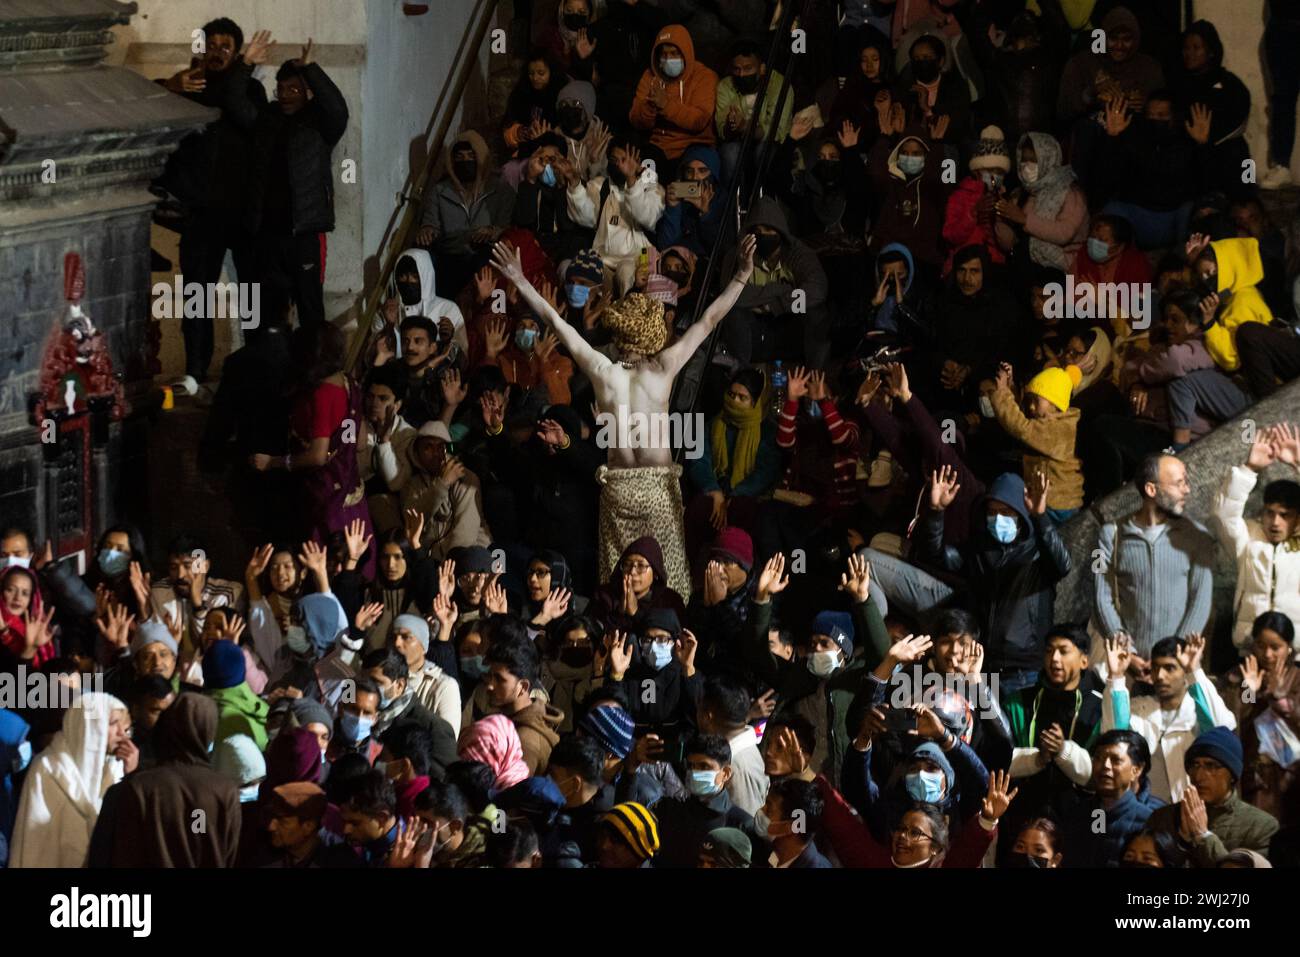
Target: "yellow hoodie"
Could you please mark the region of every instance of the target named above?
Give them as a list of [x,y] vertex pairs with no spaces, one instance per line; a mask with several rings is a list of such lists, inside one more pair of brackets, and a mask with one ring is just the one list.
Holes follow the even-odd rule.
[[1235,341],[1236,328],[1248,322],[1272,323],[1272,314],[1256,287],[1263,277],[1263,268],[1257,239],[1252,238],[1235,238],[1215,241],[1210,244],[1217,259],[1217,291],[1221,294],[1226,291],[1231,294],[1214,323],[1205,332],[1205,347],[1219,367],[1226,372],[1236,372],[1240,363]]

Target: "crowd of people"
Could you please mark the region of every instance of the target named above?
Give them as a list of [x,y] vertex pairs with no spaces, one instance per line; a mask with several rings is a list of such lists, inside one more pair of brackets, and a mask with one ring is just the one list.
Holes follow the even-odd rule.
[[[217,272],[228,248],[266,282],[262,323],[224,364],[197,461],[225,483],[245,567],[214,568],[212,545],[185,529],[165,529],[166,565],[131,523],[110,527],[83,576],[20,526],[0,531],[0,675],[39,676],[73,694],[71,706],[0,709],[0,862],[12,867],[1268,867],[1300,864],[1300,428],[1286,420],[1258,421],[1222,474],[1207,522],[1191,518],[1185,449],[1300,375],[1300,220],[1274,226],[1259,190],[1286,184],[1294,131],[1300,5],[1272,0],[1264,50],[1273,83],[1268,161],[1254,164],[1243,133],[1252,103],[1210,22],[1178,23],[1180,3],[944,0],[539,0],[516,6],[531,40],[498,127],[456,133],[393,270],[392,290],[352,351],[322,310],[323,237],[333,223],[330,151],[346,129],[347,106],[309,54],[281,66],[271,104],[253,74],[273,44],[224,18],[205,25],[207,57],[165,85],[221,110],[221,118],[180,148],[167,188],[186,205],[181,266]],[[630,412],[702,416],[698,454],[611,445],[602,419]],[[1127,483],[1141,505],[1081,547],[1067,547],[1063,524]],[[1057,587],[1080,566],[1092,611],[1083,622],[1057,618]],[[201,320],[186,327],[192,375],[207,371],[212,341]],[[1213,570],[1221,556],[1237,568],[1232,604],[1214,603]]]

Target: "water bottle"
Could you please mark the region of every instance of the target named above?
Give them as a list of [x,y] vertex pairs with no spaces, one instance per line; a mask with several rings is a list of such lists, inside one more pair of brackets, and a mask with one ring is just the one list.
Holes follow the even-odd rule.
[[776,360],[770,376],[770,390],[772,394],[772,403],[771,407],[773,418],[777,418],[784,409],[787,397],[788,377],[783,368],[781,360]]

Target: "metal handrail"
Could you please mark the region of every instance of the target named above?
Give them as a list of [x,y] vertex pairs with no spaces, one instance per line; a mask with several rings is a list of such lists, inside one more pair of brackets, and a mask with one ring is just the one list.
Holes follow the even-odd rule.
[[370,339],[373,316],[380,307],[398,258],[407,245],[407,238],[433,173],[441,161],[457,103],[462,97],[477,64],[479,52],[495,17],[500,0],[479,0],[476,23],[472,20],[457,51],[449,75],[454,75],[454,81],[443,86],[424,136],[429,147],[423,167],[410,173],[386,228],[384,241],[380,244],[381,270],[369,294],[364,297],[355,334],[348,350],[346,368],[354,371]]

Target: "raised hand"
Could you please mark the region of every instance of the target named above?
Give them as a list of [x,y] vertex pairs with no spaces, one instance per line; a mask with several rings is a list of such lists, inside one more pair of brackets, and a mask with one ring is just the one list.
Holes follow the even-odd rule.
[[250,65],[260,65],[266,63],[272,50],[275,45],[275,41],[271,39],[271,32],[267,30],[262,30],[254,33],[253,37],[246,43],[241,57]]
[[1271,430],[1262,430],[1256,432],[1253,442],[1249,450],[1246,466],[1256,472],[1262,471],[1274,462],[1274,445],[1271,439]]
[[704,587],[703,602],[706,607],[712,607],[725,600],[727,592],[727,580],[725,570],[720,562],[713,560],[706,565],[703,583]]
[[1268,430],[1271,448],[1275,460],[1290,465],[1294,468],[1300,468],[1300,430],[1294,425],[1286,423],[1279,423]]
[[795,117],[792,123],[790,133],[791,139],[797,142],[805,138],[814,128],[814,122],[810,115],[801,115]]
[[867,374],[859,388],[855,400],[858,406],[867,407],[876,395],[882,383],[879,374],[873,371]]
[[821,370],[816,370],[810,373],[808,392],[809,398],[815,401],[820,401],[829,398],[829,393],[825,381],[825,373]]
[[1131,125],[1131,117],[1122,102],[1112,99],[1106,102],[1105,113],[1105,126],[1107,134],[1112,137],[1118,136]]
[[789,769],[791,774],[799,774],[807,769],[809,762],[808,756],[803,750],[794,731],[788,727],[781,727],[771,739],[766,742],[765,746],[770,757],[782,766]]
[[521,254],[517,248],[508,243],[499,242],[494,245],[491,260],[492,266],[506,278],[512,284],[521,284],[527,282],[523,270]]
[[942,511],[952,504],[960,490],[961,486],[958,480],[958,473],[954,467],[944,464],[939,471],[932,472],[929,494],[929,503],[932,510]]
[[485,425],[492,434],[498,434],[503,425],[504,417],[504,400],[495,392],[488,391],[480,394],[480,410]]
[[453,486],[463,478],[468,469],[457,456],[448,456],[440,470],[439,479],[448,487]]
[[1013,368],[1009,363],[1003,362],[999,366],[994,382],[995,389],[999,391],[1010,391],[1012,386],[1014,373]]
[[892,645],[887,652],[886,658],[899,665],[907,665],[923,660],[931,649],[933,643],[930,635],[908,635]]
[[1105,640],[1108,672],[1111,679],[1124,676],[1127,672],[1132,656],[1131,645],[1128,636],[1118,632]]
[[507,323],[505,318],[491,320],[487,323],[485,331],[485,346],[488,359],[496,359],[506,347],[507,341]]
[[800,365],[789,371],[787,378],[787,398],[797,400],[808,394],[811,372]]
[[1204,145],[1209,142],[1213,112],[1204,104],[1196,103],[1191,106],[1189,119],[1185,122],[1185,129],[1192,140],[1198,144]]
[[264,573],[274,552],[274,546],[268,543],[255,548],[246,566],[245,575],[246,580],[254,580]]
[[551,590],[544,601],[539,615],[532,620],[536,624],[545,624],[562,617],[567,613],[572,596],[571,590],[560,588],[556,588]]
[[1192,234],[1185,243],[1185,251],[1186,259],[1190,262],[1194,261],[1206,247],[1210,242],[1210,237],[1206,234],[1197,232]]
[[859,604],[866,602],[869,598],[871,565],[864,556],[853,554],[848,557],[848,571],[841,575],[840,589],[848,594]]
[[403,526],[406,539],[412,548],[418,549],[421,543],[425,522],[425,515],[420,509],[409,508],[404,511],[403,516],[404,521]]
[[458,608],[449,594],[440,593],[434,597],[432,604],[433,616],[438,625],[437,640],[448,641],[452,639],[454,626],[459,616]]
[[608,655],[610,664],[611,674],[616,680],[621,680],[631,665],[633,654],[633,647],[631,641],[620,631],[614,630],[608,640],[609,648]]
[[549,361],[553,354],[555,353],[559,343],[558,337],[548,328],[538,339],[534,350],[534,354],[541,364]]
[[167,80],[164,86],[170,91],[177,94],[202,92],[206,87],[205,69],[200,65],[177,73]]
[[305,67],[313,62],[313,52],[314,42],[312,38],[309,38],[306,44],[302,47],[298,61],[299,65]]
[[997,770],[990,775],[987,794],[982,803],[981,815],[985,820],[996,822],[1003,816],[1018,793],[1018,788],[1011,788],[1012,779],[1008,771]]
[[362,605],[357,611],[354,618],[354,625],[360,631],[364,632],[370,629],[382,616],[384,612],[384,606],[382,602],[372,602]]
[[936,741],[943,741],[947,738],[948,730],[937,713],[929,707],[923,704],[914,704],[911,709],[916,715],[916,729],[908,731],[908,735]]
[[[479,303],[486,302],[492,295],[496,287],[496,277],[490,267],[485,266],[474,275],[475,294]],[[432,234],[429,239],[432,240]]]
[[698,639],[690,630],[683,629],[680,636],[675,642],[675,653],[678,660],[681,664],[687,677],[693,676],[695,672],[695,660],[698,649]]
[[441,563],[438,570],[439,594],[445,596],[449,599],[455,594],[457,576],[455,570],[455,562],[449,558]]
[[1183,649],[1178,653],[1178,660],[1189,677],[1200,668],[1206,645],[1204,637],[1199,633],[1190,633],[1185,636]]
[[328,574],[327,569],[328,555],[325,549],[314,541],[310,540],[303,543],[301,552],[298,557],[304,566],[313,572],[322,591],[328,591]]
[[353,563],[358,563],[369,547],[371,543],[373,536],[367,533],[365,523],[360,519],[353,519],[344,529],[345,541],[349,559]]
[[1189,784],[1180,803],[1180,831],[1185,841],[1194,842],[1203,834],[1209,830],[1208,817],[1205,804],[1197,789],[1194,785]]
[[135,622],[135,616],[128,613],[126,607],[119,604],[110,603],[104,614],[97,616],[96,625],[100,635],[104,638],[107,644],[118,651],[125,651],[129,646],[131,629]]
[[1249,689],[1252,696],[1257,696],[1261,691],[1264,680],[1264,675],[1255,656],[1251,655],[1244,659],[1242,666],[1242,683],[1243,689]]
[[433,851],[433,842],[424,840],[429,831],[430,825],[419,816],[399,819],[398,826],[398,835],[386,861],[386,866],[390,868],[429,868]]
[[839,131],[837,137],[840,144],[844,149],[852,149],[857,146],[860,138],[860,128],[855,125],[849,120],[845,119],[842,123]]
[[785,566],[786,560],[783,553],[778,552],[769,559],[760,574],[755,593],[755,601],[761,604],[766,603],[772,595],[777,594],[785,590],[789,583],[789,578],[785,573]]
[[753,271],[757,244],[756,238],[752,233],[748,233],[740,240],[737,266],[737,270],[733,280],[743,284],[747,283]]
[[753,700],[750,710],[747,716],[747,720],[751,721],[764,720],[770,717],[774,713],[777,702],[777,693],[775,689],[769,688]]
[[1040,468],[1034,472],[1026,486],[1024,496],[1024,504],[1029,513],[1034,516],[1040,516],[1046,513],[1048,496],[1051,484],[1044,470]]
[[445,407],[455,408],[464,402],[468,395],[468,386],[462,380],[459,370],[453,366],[443,373],[440,379],[440,387]]
[[927,125],[932,139],[937,141],[943,139],[948,129],[950,122],[950,117],[945,114],[939,114],[928,121]]
[[888,364],[886,384],[890,395],[904,404],[908,402],[912,395],[906,370],[902,363],[895,362]]
[[505,614],[509,610],[505,590],[495,578],[487,586],[484,593],[484,607],[490,614]]

